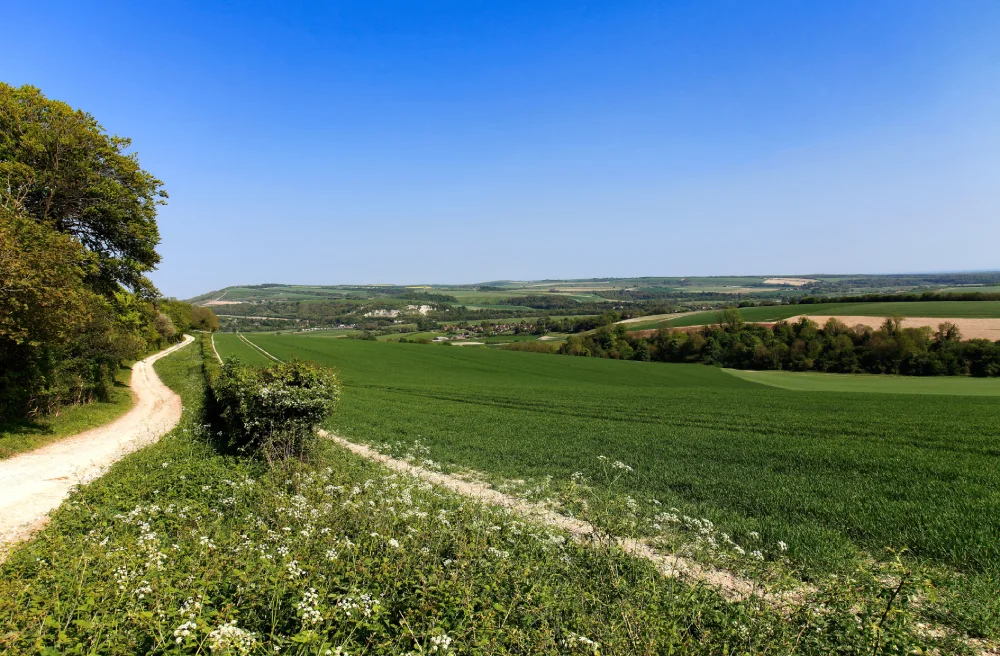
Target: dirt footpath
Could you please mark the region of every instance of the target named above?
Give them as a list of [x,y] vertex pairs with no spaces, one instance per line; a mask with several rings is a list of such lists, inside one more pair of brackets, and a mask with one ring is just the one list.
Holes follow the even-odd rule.
[[194,339],[187,334],[181,343],[136,363],[132,368],[131,387],[136,399],[134,407],[117,420],[24,454],[0,461],[0,562],[4,559],[11,545],[27,537],[46,523],[48,512],[58,507],[73,486],[91,481],[104,473],[110,465],[125,455],[155,441],[175,426],[181,416],[181,399],[161,382],[151,366],[156,360],[191,343]]

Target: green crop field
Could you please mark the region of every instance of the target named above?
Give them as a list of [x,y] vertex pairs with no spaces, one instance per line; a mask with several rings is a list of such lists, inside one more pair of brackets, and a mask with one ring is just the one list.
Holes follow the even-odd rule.
[[258,350],[242,341],[238,335],[234,334],[216,334],[214,337],[216,349],[220,357],[224,359],[231,357],[235,357],[246,363],[265,366],[274,363]]
[[[765,322],[781,320],[802,314],[811,315],[871,316],[886,317],[895,315],[917,317],[952,318],[1000,318],[1000,301],[934,301],[930,302],[896,302],[805,304],[741,308],[741,313],[745,320],[753,322]],[[700,325],[716,322],[719,311],[707,311],[676,318],[661,325],[672,327],[679,327]]]
[[[1000,496],[1000,455],[996,441],[997,419],[995,397],[851,393],[844,390],[812,395],[754,383],[707,366],[613,361],[479,349],[462,349],[318,339],[305,336],[253,336],[255,342],[281,359],[301,358],[337,368],[345,384],[343,403],[330,428],[355,440],[370,442],[423,442],[434,460],[480,471],[493,480],[518,479],[568,481],[575,471],[598,479],[603,455],[636,468],[621,490],[646,504],[651,499],[693,515],[708,517],[741,541],[757,531],[765,544],[789,543],[788,556],[805,575],[849,569],[860,551],[881,559],[887,548],[908,550],[908,558],[934,568],[948,605],[945,619],[987,634],[996,634],[1000,623]],[[984,394],[995,392],[993,381],[967,381],[986,383]]]
[[812,372],[766,371],[749,371],[725,369],[725,372],[744,380],[794,391],[899,394],[978,396],[1000,396],[1000,378],[982,378],[939,376],[920,377],[861,374],[839,374]]

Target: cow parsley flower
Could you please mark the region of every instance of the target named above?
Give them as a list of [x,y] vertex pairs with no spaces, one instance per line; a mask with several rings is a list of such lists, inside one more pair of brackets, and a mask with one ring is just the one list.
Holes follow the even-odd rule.
[[197,628],[196,622],[190,621],[185,621],[173,631],[173,635],[175,638],[175,643],[179,645],[183,643],[184,639],[190,636]]
[[211,631],[208,637],[208,646],[213,653],[227,653],[248,654],[256,643],[256,634],[236,627],[236,621],[232,620],[228,623],[222,625]]
[[430,646],[429,653],[444,653],[449,651],[452,640],[448,635],[444,633],[440,635],[431,636],[430,641]]

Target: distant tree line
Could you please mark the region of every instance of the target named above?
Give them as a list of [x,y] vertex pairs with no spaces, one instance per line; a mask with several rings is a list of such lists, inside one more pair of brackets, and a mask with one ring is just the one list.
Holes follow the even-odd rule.
[[159,180],[141,168],[126,138],[107,134],[93,116],[47,97],[30,85],[16,88],[0,83],[0,422],[51,413],[63,405],[108,398],[120,363],[138,358],[148,350],[179,338],[182,332],[196,325],[211,329],[215,324],[212,312],[161,298],[147,275],[161,259],[155,249],[159,241],[156,212],[166,195]]
[[877,329],[865,326],[850,327],[832,317],[822,327],[805,317],[794,323],[781,321],[771,326],[745,323],[737,309],[729,308],[720,314],[719,323],[694,330],[661,330],[648,337],[629,334],[622,324],[601,328],[591,334],[571,338],[558,349],[560,354],[646,361],[677,362],[698,362],[739,369],[807,371],[912,375],[922,376],[947,375],[1000,376],[1000,343],[982,339],[962,340],[959,329],[950,322],[942,322],[935,332],[930,327],[904,328],[900,317],[889,318]]
[[820,280],[807,286],[817,291],[821,291],[825,293],[837,291],[848,291],[852,289],[861,289],[903,287],[918,287],[932,285],[938,286],[943,285],[953,286],[970,285],[993,285],[1000,284],[1000,272],[960,273],[922,274],[868,275],[845,276],[839,280]]
[[[720,303],[731,302],[744,296],[738,293],[657,290],[632,290],[619,289],[615,290],[599,290],[592,293],[610,300],[618,300],[631,302],[650,301],[673,301],[679,303],[701,301]],[[752,296],[756,298],[766,298],[781,299],[789,296],[789,288],[780,288],[782,289],[753,291]]]
[[556,309],[571,309],[579,306],[580,302],[570,297],[555,295],[527,295],[507,298],[496,301],[497,305],[522,306],[537,309],[543,309],[547,310]]
[[875,293],[859,295],[829,296],[818,297],[808,296],[790,300],[792,304],[852,303],[869,302],[924,302],[947,301],[991,301],[1000,300],[1000,293],[990,292],[943,292],[927,291],[920,293]]

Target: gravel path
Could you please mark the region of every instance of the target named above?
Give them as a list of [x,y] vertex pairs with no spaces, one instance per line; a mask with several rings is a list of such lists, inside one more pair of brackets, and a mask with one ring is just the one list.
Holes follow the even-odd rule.
[[131,387],[136,399],[135,406],[124,415],[111,423],[69,437],[33,451],[0,461],[0,562],[4,558],[11,545],[26,538],[45,524],[48,512],[56,508],[68,494],[73,486],[91,481],[102,475],[112,463],[131,452],[156,440],[176,425],[182,415],[181,399],[161,382],[151,366],[156,360],[191,343],[194,339],[186,334],[182,342],[136,363],[132,367]]

